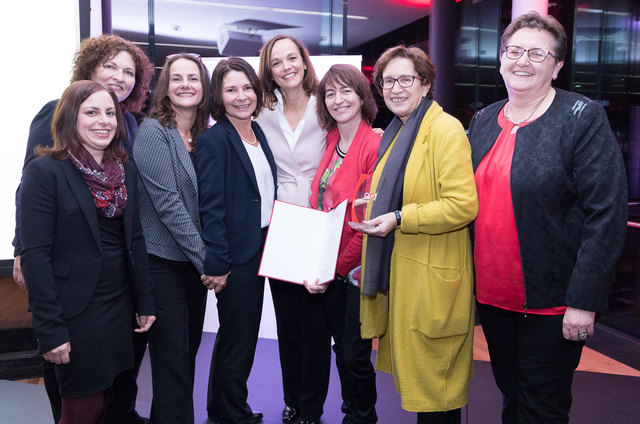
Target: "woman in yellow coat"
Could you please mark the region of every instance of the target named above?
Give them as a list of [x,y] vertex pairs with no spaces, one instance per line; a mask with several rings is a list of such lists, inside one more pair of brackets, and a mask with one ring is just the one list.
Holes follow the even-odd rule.
[[467,226],[477,215],[477,197],[468,142],[462,125],[432,100],[435,70],[428,56],[421,49],[398,46],[385,51],[374,67],[374,78],[387,106],[396,116],[383,135],[370,190],[376,196],[367,213],[372,219],[363,222],[364,239],[361,308],[362,338],[380,337],[376,368],[393,374],[404,409],[418,413],[418,423],[460,423],[461,407],[467,403],[469,381],[473,375],[472,360],[474,316],[472,254]]

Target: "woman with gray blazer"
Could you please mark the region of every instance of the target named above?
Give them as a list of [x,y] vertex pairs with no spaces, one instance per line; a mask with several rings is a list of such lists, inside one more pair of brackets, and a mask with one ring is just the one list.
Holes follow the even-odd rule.
[[194,159],[194,141],[207,127],[209,115],[210,87],[208,72],[198,56],[187,53],[168,56],[158,79],[154,95],[151,117],[141,124],[136,137],[133,154],[139,173],[139,207],[149,260],[150,272],[156,288],[155,297],[157,312],[156,331],[150,332],[149,343],[152,372],[153,398],[151,416],[151,423],[176,423],[193,424],[193,386],[196,353],[200,343],[206,303],[206,288],[201,282],[205,249],[200,233],[201,229],[198,208],[198,190]]

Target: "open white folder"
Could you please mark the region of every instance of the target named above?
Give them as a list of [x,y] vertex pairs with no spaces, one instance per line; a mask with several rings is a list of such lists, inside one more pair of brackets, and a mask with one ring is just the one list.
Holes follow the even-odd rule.
[[274,206],[258,275],[300,284],[305,280],[311,283],[318,279],[320,283],[325,283],[334,279],[339,248],[347,205],[346,199],[333,210],[326,212],[275,200]]

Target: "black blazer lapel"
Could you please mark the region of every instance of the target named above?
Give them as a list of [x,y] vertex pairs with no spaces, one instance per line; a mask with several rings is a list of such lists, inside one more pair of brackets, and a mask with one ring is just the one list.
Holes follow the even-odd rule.
[[[472,123],[474,127],[469,139],[471,147],[473,170],[476,171],[480,163],[485,156],[494,145],[502,129],[498,123],[497,116],[500,110],[506,102],[506,99],[500,102],[486,107],[477,112],[472,119]],[[479,128],[477,122],[473,122],[483,113],[492,118],[488,120]],[[483,134],[479,137],[477,134]]]
[[[70,188],[73,195],[76,199],[86,219],[99,251],[102,253],[100,234],[96,208],[91,194],[86,184],[76,168],[71,162],[70,159],[61,160],[61,166]],[[71,231],[75,231],[75,229],[70,229]]]

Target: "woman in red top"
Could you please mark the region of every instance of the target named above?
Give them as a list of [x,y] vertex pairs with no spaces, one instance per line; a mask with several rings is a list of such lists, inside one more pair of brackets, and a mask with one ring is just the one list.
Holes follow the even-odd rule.
[[568,423],[572,399],[571,384],[585,341],[594,334],[595,313],[605,309],[616,262],[622,250],[626,229],[627,207],[627,186],[621,153],[602,106],[581,95],[552,87],[564,63],[567,39],[565,31],[555,18],[530,12],[515,19],[506,29],[501,40],[500,68],[509,98],[490,105],[476,113],[468,130],[480,210],[474,225],[475,242],[474,255],[478,315],[487,340],[493,374],[503,396],[502,423]]
[[[331,67],[320,83],[318,89],[318,115],[323,128],[328,131],[326,152],[321,161],[311,185],[310,207],[326,211],[331,210],[346,199],[352,203],[355,189],[361,176],[372,173],[376,162],[380,136],[374,133],[371,127],[377,108],[367,80],[358,69],[350,65],[340,64]],[[371,340],[363,340],[360,336],[359,305],[359,281],[349,277],[350,272],[360,266],[362,245],[362,233],[355,231],[345,221],[338,257],[335,279],[327,284],[304,283],[310,293],[322,293],[322,302],[328,327],[335,342],[334,349],[342,387],[344,422],[355,423],[374,423],[378,421],[375,411],[376,393],[374,369],[370,361],[371,349]],[[349,213],[344,220],[349,220]]]

